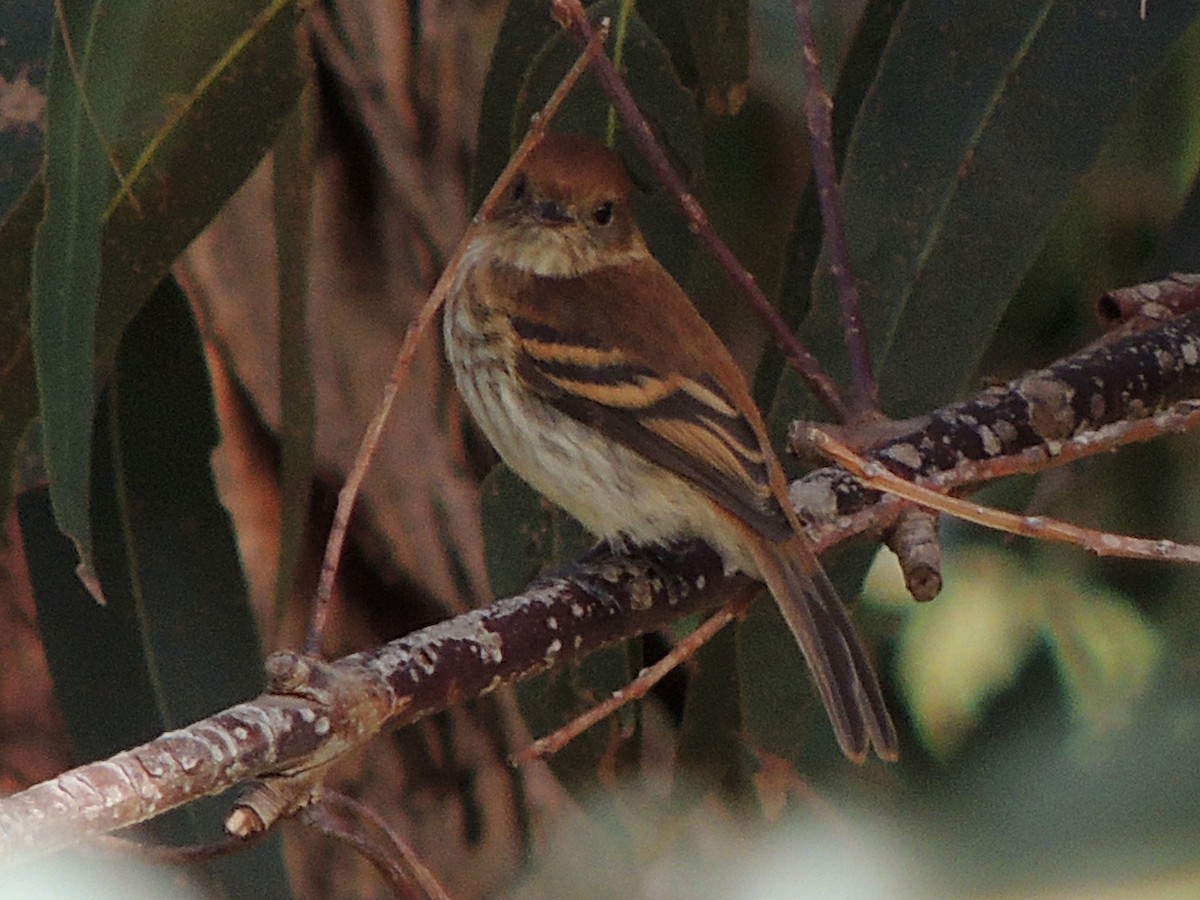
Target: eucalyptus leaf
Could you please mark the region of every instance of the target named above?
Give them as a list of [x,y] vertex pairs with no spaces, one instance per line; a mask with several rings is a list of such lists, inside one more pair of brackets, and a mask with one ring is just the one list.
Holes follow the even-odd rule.
[[308,338],[309,255],[312,221],[312,197],[317,119],[315,86],[311,85],[302,94],[299,103],[280,135],[273,161],[275,231],[279,277],[280,453],[280,550],[275,595],[277,617],[283,615],[292,592],[303,548],[311,495],[315,455],[316,401]]
[[[911,0],[899,16],[870,93],[856,121],[843,173],[848,240],[859,281],[885,412],[898,417],[918,414],[950,400],[967,382],[1021,276],[1033,260],[1076,179],[1091,165],[1114,122],[1197,16],[1196,2],[1175,3],[1142,21],[1120,0],[1085,3],[1035,0],[985,5]],[[813,309],[802,333],[808,344],[836,374],[845,375],[836,302],[829,279],[822,274],[815,284]]]
[[[78,755],[84,760],[101,759],[256,695],[263,689],[262,657],[230,522],[214,487],[209,459],[218,439],[204,354],[186,297],[168,280],[128,327],[111,379],[99,405],[92,480],[96,570],[108,603],[97,606],[74,576],[74,559],[65,540],[49,525],[43,491],[22,501],[22,524],[45,649],[59,700]],[[287,880],[277,839],[225,861],[209,873],[230,897],[287,896]],[[228,798],[198,801],[154,824],[161,839],[190,842],[212,840],[222,834]]]
[[34,249],[32,333],[51,493],[60,527],[76,542],[85,565],[91,559],[88,496],[90,438],[94,399],[110,368],[123,330],[180,253],[253,169],[291,108],[309,72],[296,46],[300,4],[275,0],[251,6],[237,0],[208,3],[200,17],[191,3],[135,0],[115,5],[66,0],[55,40],[50,74],[46,163],[46,211]]

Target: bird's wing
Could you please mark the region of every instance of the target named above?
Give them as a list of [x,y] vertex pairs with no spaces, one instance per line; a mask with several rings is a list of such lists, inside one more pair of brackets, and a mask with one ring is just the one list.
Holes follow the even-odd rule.
[[561,412],[590,427],[699,487],[713,500],[767,538],[784,541],[794,533],[772,490],[768,453],[755,428],[714,376],[704,373],[690,376],[659,370],[647,360],[634,360],[595,336],[566,333],[543,321],[513,316],[512,323],[517,341],[517,373],[530,390]]

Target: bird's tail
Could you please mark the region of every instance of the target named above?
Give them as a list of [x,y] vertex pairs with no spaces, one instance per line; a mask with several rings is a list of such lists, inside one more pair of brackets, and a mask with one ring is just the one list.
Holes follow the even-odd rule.
[[898,740],[874,668],[836,591],[805,540],[799,537],[782,543],[759,542],[753,550],[754,560],[802,651],[811,670],[843,754],[857,762],[864,762],[871,744],[880,758],[894,762],[898,757]]

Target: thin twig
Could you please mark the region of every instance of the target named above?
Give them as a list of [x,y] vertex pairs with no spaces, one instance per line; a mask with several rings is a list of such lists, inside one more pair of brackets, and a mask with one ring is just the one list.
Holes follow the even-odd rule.
[[844,340],[851,368],[850,412],[852,420],[858,420],[879,412],[878,386],[874,374],[868,337],[861,313],[857,283],[852,267],[846,235],[841,192],[833,153],[831,118],[832,100],[823,83],[820,57],[813,26],[810,0],[793,0],[801,46],[805,84],[805,112],[811,147],[811,160],[822,218],[824,234],[830,260],[829,267],[838,294]]
[[877,461],[864,459],[847,446],[813,425],[805,436],[812,446],[840,464],[869,487],[896,495],[910,501],[992,529],[1029,537],[1070,543],[1084,548],[1098,556],[1200,564],[1200,546],[1179,543],[1164,539],[1153,540],[1105,533],[1040,516],[1023,516],[987,507],[959,498],[942,494],[899,477]]
[[679,640],[663,658],[653,665],[642,670],[634,680],[585,712],[550,734],[531,743],[513,757],[513,763],[520,765],[551,756],[586,730],[614,713],[628,703],[642,698],[669,673],[692,656],[724,627],[744,612],[754,595],[746,595],[737,598],[716,612],[690,634]]
[[[353,465],[340,492],[323,559],[318,585],[314,597],[305,644],[306,653],[319,654],[333,586],[350,518],[362,481],[373,458],[396,395],[408,371],[420,340],[433,323],[455,279],[466,249],[473,237],[473,229],[468,229],[415,320],[408,327],[390,377],[374,414],[365,432]],[[600,54],[608,32],[607,24],[603,22],[600,30],[594,33],[574,65],[564,77],[540,113],[533,120],[524,138],[482,204],[475,220],[480,221],[494,209],[526,157],[541,140],[547,126],[591,60]]]
[[339,791],[325,790],[322,799],[322,804],[332,807],[340,807],[343,812],[363,819],[381,832],[392,846],[406,875],[432,900],[451,900],[451,895],[420,857],[416,850],[392,825],[370,806]]
[[[624,124],[631,139],[664,188],[674,200],[699,240],[713,257],[734,287],[752,306],[781,348],[787,360],[795,368],[817,397],[836,418],[846,421],[848,410],[837,386],[815,357],[792,332],[755,280],[717,233],[700,204],[670,163],[654,136],[652,129],[610,60],[602,54],[594,58],[591,67]],[[595,31],[578,0],[551,0],[555,19],[582,45],[594,41]]]
[[420,900],[422,893],[380,841],[352,827],[342,823],[328,804],[322,802],[304,808],[299,815],[300,821],[319,830],[322,834],[344,843],[358,853],[371,864],[387,884],[393,895],[404,900]]

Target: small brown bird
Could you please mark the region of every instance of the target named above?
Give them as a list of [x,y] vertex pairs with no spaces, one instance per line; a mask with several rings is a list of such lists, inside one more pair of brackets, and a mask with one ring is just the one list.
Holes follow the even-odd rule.
[[649,253],[633,214],[628,177],[618,158],[603,144],[581,136],[550,135],[533,151],[498,211],[478,226],[448,299],[444,319],[444,343],[460,392],[478,424],[513,471],[603,539],[652,546],[694,536],[709,542],[731,566],[765,581],[804,653],[844,754],[863,762],[871,744],[884,760],[897,758],[897,738],[871,662],[788,502],[784,475],[739,367],[680,287]]

